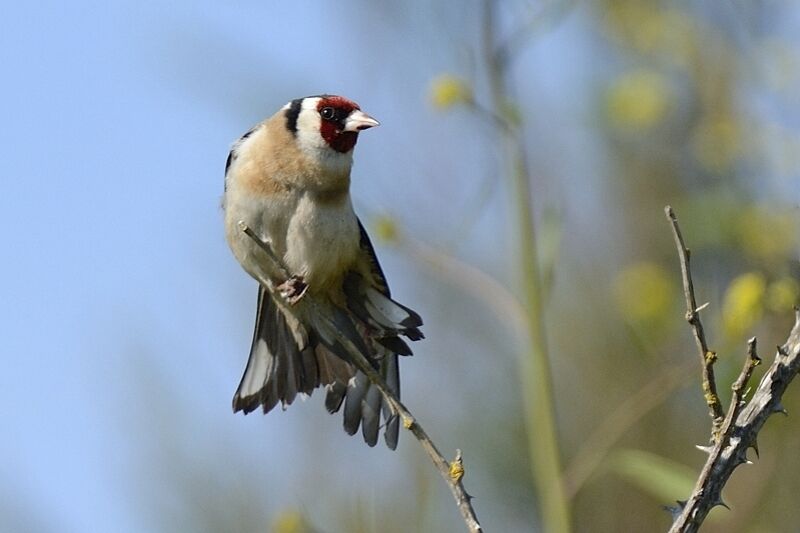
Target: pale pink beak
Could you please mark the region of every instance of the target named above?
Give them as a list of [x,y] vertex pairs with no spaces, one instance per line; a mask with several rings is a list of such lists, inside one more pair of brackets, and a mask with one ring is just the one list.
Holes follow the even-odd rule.
[[349,115],[345,121],[343,131],[357,132],[371,128],[380,125],[380,122],[360,110],[354,110]]

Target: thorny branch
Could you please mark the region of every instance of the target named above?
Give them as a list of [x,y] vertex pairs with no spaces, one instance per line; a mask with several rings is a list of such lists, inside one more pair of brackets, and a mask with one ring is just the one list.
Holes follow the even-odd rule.
[[690,268],[690,250],[686,247],[675,215],[671,207],[667,205],[665,212],[672,226],[673,233],[680,260],[685,299],[687,308],[686,319],[692,328],[699,353],[702,369],[703,386],[704,397],[709,408],[709,413],[712,419],[712,429],[711,442],[717,442],[719,430],[724,418],[724,411],[717,392],[713,367],[717,357],[716,353],[710,350],[708,346],[699,313],[703,307],[698,307],[696,300]]
[[[483,530],[471,505],[471,497],[464,489],[462,481],[465,471],[463,466],[461,450],[457,450],[455,459],[450,463],[442,456],[431,439],[398,397],[390,390],[385,382],[357,347],[347,337],[342,334],[325,314],[317,311],[317,304],[312,295],[307,293],[303,297],[315,312],[319,321],[327,327],[326,333],[332,334],[346,349],[356,365],[380,391],[401,418],[403,426],[411,432],[420,443],[436,468],[449,486],[468,529],[472,533],[481,533]],[[256,233],[243,222],[239,222],[240,229],[257,243],[286,279],[291,278],[291,274],[275,254],[268,243],[264,242]]]
[[[749,403],[744,400],[753,370],[761,361],[756,352],[756,339],[752,338],[748,343],[747,356],[741,372],[732,386],[731,404],[719,427],[711,446],[697,447],[709,455],[690,497],[685,501],[679,501],[677,507],[670,508],[675,518],[669,533],[692,533],[697,531],[710,510],[717,505],[727,506],[722,499],[721,492],[736,467],[747,462],[747,449],[754,448],[758,454],[757,436],[769,416],[775,413],[786,413],[782,403],[782,395],[800,369],[800,309],[796,308],[794,325],[786,342],[778,347],[773,363],[762,378]],[[665,211],[672,225],[682,262],[687,299],[694,306],[694,297],[688,262],[688,255],[674,213],[668,206]],[[691,322],[697,338],[698,332],[696,324]],[[699,336],[703,338],[701,328]]]

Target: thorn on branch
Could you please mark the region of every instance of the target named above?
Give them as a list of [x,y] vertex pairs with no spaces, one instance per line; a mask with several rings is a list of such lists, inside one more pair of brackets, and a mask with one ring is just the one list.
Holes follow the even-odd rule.
[[720,506],[724,507],[729,510],[731,510],[731,508],[720,498],[719,498],[713,503],[712,507]]
[[753,449],[755,453],[757,458],[760,459],[760,454],[758,444],[756,440],[753,440],[750,445],[751,446],[748,447]]
[[786,416],[788,416],[788,411],[784,408],[783,403],[779,401],[774,404],[772,408],[772,413],[780,413]]
[[670,506],[666,506],[666,505],[662,507],[663,509],[671,514],[674,520],[676,520],[685,507],[687,502],[686,500],[676,500],[676,505]]
[[703,304],[696,309],[694,311],[695,314],[699,314],[700,312],[710,306],[710,302],[707,302]]

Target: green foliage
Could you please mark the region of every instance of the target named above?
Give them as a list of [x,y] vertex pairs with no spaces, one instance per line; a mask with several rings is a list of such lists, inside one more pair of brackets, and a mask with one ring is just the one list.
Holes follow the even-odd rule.
[[690,493],[694,485],[698,472],[687,466],[669,458],[642,450],[632,449],[620,449],[609,458],[608,467],[612,472],[638,487],[642,491],[650,495],[656,502],[665,503],[670,503],[682,498]]

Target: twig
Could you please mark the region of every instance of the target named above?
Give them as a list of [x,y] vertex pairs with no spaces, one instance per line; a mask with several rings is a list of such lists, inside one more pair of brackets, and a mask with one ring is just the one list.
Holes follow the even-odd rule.
[[[327,315],[319,311],[318,305],[311,294],[306,293],[303,298],[315,314],[318,321],[326,327],[326,333],[330,334],[346,349],[356,365],[379,390],[392,407],[400,416],[404,427],[414,435],[449,486],[469,531],[473,533],[483,532],[471,504],[471,496],[465,492],[462,482],[464,471],[461,450],[457,451],[454,461],[450,463],[442,456],[431,439],[406,407],[388,387],[385,382],[354,343],[342,334]],[[264,242],[255,232],[240,220],[239,225],[242,231],[262,248],[283,276],[289,279],[292,275],[275,254],[268,243]]]
[[[778,348],[774,361],[762,379],[750,401],[746,404],[747,387],[754,369],[761,361],[757,355],[755,338],[749,339],[746,359],[740,374],[732,386],[732,397],[728,412],[720,424],[712,446],[697,446],[709,455],[690,497],[685,501],[679,501],[677,507],[670,508],[675,519],[668,533],[693,533],[697,531],[711,509],[718,505],[727,506],[722,499],[721,492],[734,470],[741,464],[748,463],[747,450],[753,447],[758,455],[757,436],[768,418],[775,413],[787,414],[782,404],[782,397],[787,387],[800,370],[800,309],[795,308],[795,322],[786,342]],[[695,305],[689,270],[688,257],[673,211],[667,206],[666,211],[672,224],[683,269],[686,292],[690,310]],[[704,340],[701,328],[699,335],[695,328],[696,336]]]
[[675,214],[671,206],[666,206],[665,211],[667,217],[671,224],[675,242],[680,260],[684,292],[687,309],[685,317],[692,328],[699,353],[702,369],[702,384],[704,395],[712,421],[712,442],[719,442],[719,433],[725,414],[717,392],[713,366],[717,358],[716,353],[708,348],[703,326],[698,312],[708,304],[698,307],[695,294],[690,268],[690,250],[686,248]]
[[710,454],[702,470],[699,478],[689,499],[673,509],[677,517],[669,533],[689,533],[696,532],[710,510],[717,505],[726,506],[721,497],[721,491],[736,467],[747,462],[746,452],[750,448],[757,450],[757,435],[770,415],[786,412],[782,404],[782,396],[788,385],[800,370],[800,310],[796,309],[794,326],[785,344],[779,347],[774,360],[749,402],[745,406],[743,399],[748,381],[755,366],[760,362],[755,353],[755,339],[751,339],[745,364],[733,387],[733,395],[729,412],[721,429],[721,439],[712,447],[700,448]]
[[513,136],[516,128],[515,124],[511,122],[508,118],[499,112],[496,112],[480,104],[479,102],[473,100],[468,103],[468,107],[479,117],[485,120],[490,124],[498,128],[500,132],[507,136]]

